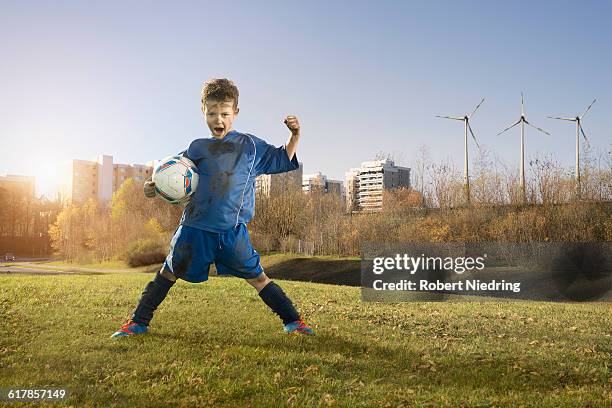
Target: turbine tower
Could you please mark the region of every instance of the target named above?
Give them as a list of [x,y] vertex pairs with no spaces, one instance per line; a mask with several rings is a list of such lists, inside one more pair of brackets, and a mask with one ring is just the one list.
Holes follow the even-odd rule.
[[442,116],[436,115],[436,117],[449,119],[463,121],[464,123],[464,191],[466,203],[468,206],[470,203],[470,187],[469,183],[468,160],[468,129],[479,149],[480,147],[476,139],[473,131],[469,123],[469,121],[473,116],[484,101],[485,99],[483,98],[470,115],[465,115],[462,117],[446,116]]
[[520,177],[521,199],[524,204],[526,200],[525,176],[524,161],[524,125],[526,124],[543,133],[550,135],[550,133],[534,125],[527,121],[525,117],[524,104],[524,99],[523,92],[521,92],[521,115],[518,121],[508,127],[497,134],[498,136],[504,133],[519,124],[521,125],[520,162]]
[[579,168],[579,135],[581,131],[585,140],[588,144],[588,139],[582,127],[581,123],[582,119],[587,113],[591,108],[596,101],[596,98],[593,101],[587,108],[583,114],[574,118],[560,117],[553,117],[549,116],[548,118],[560,120],[563,120],[576,122],[576,146],[575,165],[576,171],[575,175],[577,184],[576,189],[577,198],[580,199],[581,193],[580,166]]

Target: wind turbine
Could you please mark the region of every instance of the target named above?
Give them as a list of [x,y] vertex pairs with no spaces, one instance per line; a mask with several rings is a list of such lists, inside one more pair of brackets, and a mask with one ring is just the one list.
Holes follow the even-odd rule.
[[524,125],[526,124],[543,133],[550,135],[550,133],[534,125],[527,121],[525,117],[524,104],[524,99],[523,92],[521,92],[521,115],[518,121],[508,127],[497,134],[498,136],[504,133],[520,123],[521,127],[521,133],[520,156],[520,184],[522,197],[521,197],[523,204],[526,200],[525,181],[524,158]]
[[582,127],[581,122],[582,118],[586,115],[596,101],[596,98],[587,108],[583,114],[574,118],[558,117],[554,117],[548,116],[548,118],[562,120],[571,121],[576,122],[576,155],[575,159],[577,188],[577,195],[580,199],[581,191],[580,178],[579,155],[579,135],[581,131],[585,140],[588,144],[588,139]]
[[469,131],[479,149],[481,149],[476,139],[473,131],[469,123],[470,117],[471,119],[486,98],[483,98],[470,115],[465,115],[462,117],[446,116],[442,116],[436,115],[436,117],[449,119],[463,121],[464,123],[464,180],[465,198],[468,205],[470,204],[470,189],[469,184],[468,161],[468,139],[467,135]]

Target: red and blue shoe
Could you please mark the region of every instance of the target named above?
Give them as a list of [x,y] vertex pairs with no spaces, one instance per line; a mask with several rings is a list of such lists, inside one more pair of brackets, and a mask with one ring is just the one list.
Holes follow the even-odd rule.
[[290,323],[284,325],[284,331],[289,334],[298,333],[309,335],[314,335],[315,333],[312,328],[305,323],[301,317],[300,319]]
[[129,336],[144,334],[148,332],[148,327],[144,325],[139,324],[131,320],[126,323],[117,331],[110,337],[113,338]]

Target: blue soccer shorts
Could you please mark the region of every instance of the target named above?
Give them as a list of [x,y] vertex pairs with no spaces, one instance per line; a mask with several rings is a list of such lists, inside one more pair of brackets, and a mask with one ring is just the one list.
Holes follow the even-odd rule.
[[170,251],[165,261],[163,268],[178,278],[194,283],[202,282],[208,279],[210,265],[214,262],[219,275],[231,275],[246,279],[252,279],[258,277],[263,271],[260,261],[260,255],[252,248],[246,224],[237,224],[239,225],[224,233],[215,233],[184,225],[180,225],[172,238]]

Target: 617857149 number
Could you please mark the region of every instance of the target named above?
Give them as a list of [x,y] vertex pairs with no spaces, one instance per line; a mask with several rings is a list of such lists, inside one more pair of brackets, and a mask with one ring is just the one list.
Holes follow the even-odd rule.
[[19,387],[12,388],[8,388],[0,388],[0,401],[23,401],[46,400],[63,400],[67,398],[69,390],[61,388],[17,388]]

